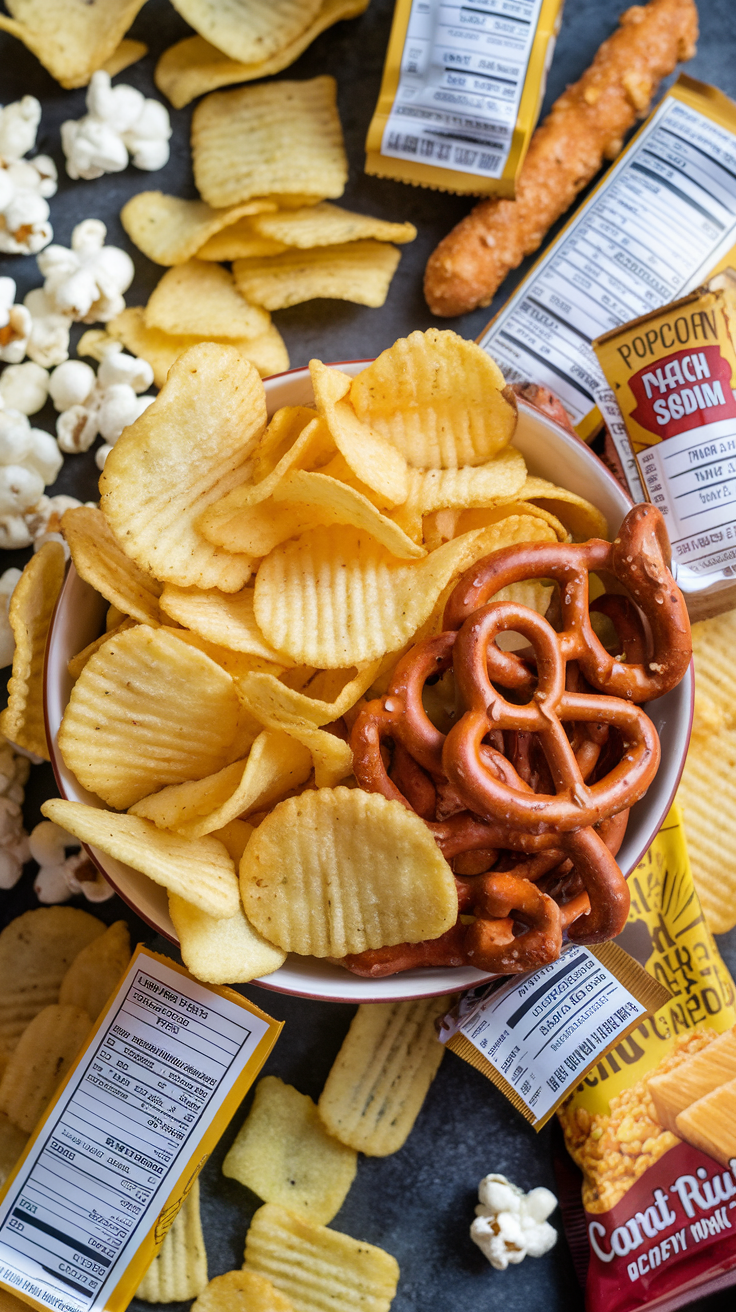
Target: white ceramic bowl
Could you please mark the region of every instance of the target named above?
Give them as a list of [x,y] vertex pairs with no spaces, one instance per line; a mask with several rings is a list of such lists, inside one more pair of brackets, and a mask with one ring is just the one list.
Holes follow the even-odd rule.
[[[101,633],[107,604],[76,573],[72,565],[56,609],[46,655],[45,708],[52,763],[61,796],[101,807],[100,800],[83,789],[66,767],[56,746],[56,736],[71,688],[66,661]],[[602,462],[584,444],[531,407],[521,403],[514,442],[526,459],[530,472],[591,499],[606,516],[612,533],[617,529],[632,503]],[[489,977],[472,968],[415,970],[380,980],[363,979],[319,960],[291,955],[280,969],[258,983],[269,989],[326,1000],[359,1002],[400,1000],[451,992],[476,985]],[[617,860],[627,876],[645,853],[670,807],[684,763],[692,719],[692,666],[678,688],[646,707],[661,738],[662,759],[659,771],[646,796],[632,809],[626,836]],[[177,940],[168,912],[166,890],[127,866],[90,847],[90,855],[129,906],[155,929],[176,944]],[[308,369],[302,368],[265,380],[269,415],[283,405],[314,404]],[[339,366],[354,376],[367,362],[353,362]]]

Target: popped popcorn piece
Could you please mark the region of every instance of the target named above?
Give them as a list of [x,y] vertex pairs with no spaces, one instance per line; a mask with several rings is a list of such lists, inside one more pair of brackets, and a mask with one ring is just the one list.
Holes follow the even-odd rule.
[[[8,616],[10,600],[15,587],[21,575],[21,571],[15,568],[8,568],[0,577],[0,667],[6,667],[12,664],[15,647],[15,640]],[[2,769],[2,764],[0,759],[0,769]]]
[[31,832],[28,842],[30,854],[40,867],[34,882],[34,890],[39,901],[45,904],[64,902],[74,895],[83,893],[89,901],[98,902],[106,900],[113,895],[114,891],[81,848],[78,840],[54,823],[46,820],[39,823]]
[[63,463],[63,457],[54,438],[43,430],[31,427],[28,417],[19,411],[4,407],[0,412],[0,466],[21,465],[34,470],[41,476],[44,486],[54,482]]
[[79,120],[67,120],[61,126],[61,137],[68,175],[72,178],[92,179],[125,169],[131,156],[135,167],[152,172],[162,167],[169,159],[169,142],[172,132],[168,111],[160,101],[145,98],[140,91],[126,84],[111,86],[110,75],[102,69],[92,75],[86,99],[87,114]]
[[0,889],[11,889],[21,876],[23,864],[30,858],[28,834],[24,831],[21,807],[24,796],[24,788],[30,769],[30,762],[15,752],[12,745],[0,735]]
[[0,409],[6,407],[23,413],[28,416],[36,413],[44,406],[48,395],[49,377],[47,370],[37,363],[30,361],[8,366],[0,375]]
[[53,232],[49,219],[47,199],[55,194],[57,187],[57,173],[53,160],[46,156],[36,156],[32,161],[22,158],[35,144],[36,134],[41,115],[41,107],[36,97],[26,96],[0,110],[0,252],[26,254],[39,252],[52,240]]
[[57,245],[50,246],[38,256],[38,266],[45,279],[44,291],[53,310],[74,320],[88,323],[107,322],[125,309],[124,293],[134,277],[134,267],[130,256],[120,248],[105,245],[106,225],[100,220],[86,219],[73,229],[70,249]]
[[15,304],[16,286],[14,279],[7,277],[0,277],[0,361],[12,364],[18,364],[24,359],[32,326],[31,314],[25,306]]
[[23,513],[0,515],[0,549],[14,549],[33,545],[36,551],[48,540],[62,541],[67,559],[70,553],[61,533],[61,518],[65,510],[82,504],[77,499],[63,495],[51,497],[42,495],[32,507]]
[[475,1242],[495,1269],[504,1270],[511,1264],[518,1264],[527,1256],[540,1257],[556,1244],[557,1232],[546,1220],[557,1205],[557,1199],[547,1188],[539,1187],[526,1193],[501,1174],[489,1174],[480,1182],[478,1192],[480,1201],[476,1208],[476,1218],[470,1226],[471,1239]]
[[71,319],[55,310],[43,288],[36,288],[27,293],[24,299],[24,305],[30,313],[32,322],[26,352],[30,359],[46,369],[51,368],[68,359]]
[[49,386],[52,400],[60,412],[56,425],[59,446],[63,452],[74,453],[88,450],[97,435],[101,434],[109,451],[124,429],[138,418],[153,401],[153,396],[138,396],[153,383],[153,370],[147,362],[123,353],[121,344],[116,342],[103,358],[96,377],[91,366],[79,360],[63,362],[51,375]]

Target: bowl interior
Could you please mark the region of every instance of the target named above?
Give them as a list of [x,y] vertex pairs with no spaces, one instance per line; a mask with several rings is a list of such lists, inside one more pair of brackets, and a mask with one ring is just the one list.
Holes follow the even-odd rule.
[[[61,796],[100,807],[100,799],[84,790],[64,764],[55,741],[72,685],[66,662],[102,631],[107,603],[82,580],[71,565],[55,614],[47,648],[45,678],[45,707],[53,767]],[[524,454],[530,472],[588,498],[605,514],[613,535],[632,503],[602,462],[585,445],[532,408],[520,402],[518,426],[513,444]],[[472,968],[416,970],[381,980],[363,979],[316,959],[291,955],[279,970],[256,983],[280,991],[327,1000],[344,1001],[390,1001],[434,995],[472,987],[490,977]],[[642,857],[666,816],[677,786],[687,750],[692,712],[692,668],[676,689],[646,707],[661,739],[662,757],[660,768],[646,795],[632,810],[618,862],[627,876]],[[168,911],[166,891],[144,875],[91,847],[90,854],[122,897],[148,924],[173,942],[178,942]],[[308,369],[300,369],[265,380],[269,415],[283,405],[314,404]],[[339,366],[346,372],[356,375],[367,362],[353,362]]]

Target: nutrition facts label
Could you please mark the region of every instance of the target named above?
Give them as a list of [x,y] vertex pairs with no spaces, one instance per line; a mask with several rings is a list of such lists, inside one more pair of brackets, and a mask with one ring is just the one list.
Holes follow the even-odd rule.
[[413,0],[403,53],[399,84],[381,144],[381,155],[408,160],[417,160],[484,177],[500,178],[511,147],[515,124],[542,0],[474,0],[467,4],[441,0]]
[[[592,339],[674,299],[697,285],[736,240],[736,136],[675,97],[668,95],[635,142],[557,240],[479,340],[512,382],[530,379],[550,387],[560,398],[576,424],[581,424],[598,403],[613,400],[590,344]],[[617,430],[612,433],[620,453],[631,469],[633,464],[619,413]]]
[[270,1027],[266,1020],[182,974],[144,951],[139,951],[116,997],[116,1003],[101,1032],[92,1041],[0,1207],[0,1281],[58,1312],[81,1312],[103,1307],[134,1251],[151,1228],[224,1099]]
[[577,946],[569,948],[555,963],[498,987],[462,1024],[461,1031],[516,1091],[537,1120],[543,1118],[582,1077],[585,1072],[646,1009],[588,949]]

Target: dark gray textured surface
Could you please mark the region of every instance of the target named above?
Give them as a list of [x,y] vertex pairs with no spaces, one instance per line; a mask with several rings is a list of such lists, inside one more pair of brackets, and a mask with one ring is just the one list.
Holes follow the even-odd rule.
[[[553,1187],[550,1128],[536,1135],[485,1079],[452,1054],[448,1054],[409,1141],[401,1152],[387,1159],[362,1159],[355,1184],[333,1225],[386,1248],[400,1260],[402,1277],[393,1312],[527,1311],[574,1312],[583,1305],[564,1240],[548,1256],[499,1273],[492,1271],[467,1237],[479,1178],[490,1171],[501,1171],[526,1188],[542,1183]],[[295,367],[316,354],[327,360],[369,357],[411,330],[440,322],[474,338],[521,277],[521,270],[507,280],[492,307],[454,321],[435,321],[424,303],[421,286],[425,260],[438,241],[469,208],[466,200],[363,175],[363,140],[376,99],[390,23],[392,0],[373,0],[367,13],[325,33],[283,77],[302,78],[328,72],[335,74],[351,169],[344,204],[387,218],[413,220],[420,231],[417,241],[405,249],[386,304],[380,311],[322,300],[275,314]],[[143,303],[162,272],[129,244],[118,222],[119,207],[133,194],[152,187],[194,197],[188,141],[191,108],[172,112],[174,134],[170,164],[152,176],[133,169],[91,182],[71,182],[65,175],[59,141],[60,121],[84,114],[84,91],[63,91],[20,44],[0,32],[0,101],[4,104],[30,92],[42,99],[44,111],[38,146],[58,161],[61,187],[51,203],[55,240],[67,245],[74,224],[88,216],[106,221],[110,241],[130,249],[138,270],[127,303]],[[266,1068],[316,1098],[349,1022],[351,1007],[310,1002],[246,987],[255,1001],[287,1025]],[[239,1114],[204,1173],[202,1191],[211,1276],[241,1264],[244,1233],[258,1201],[238,1184],[221,1176],[219,1165],[244,1115]],[[586,67],[601,40],[612,31],[622,5],[606,0],[569,0],[549,80],[546,105]],[[708,0],[701,5],[701,40],[687,71],[736,97],[736,6],[733,0]],[[156,56],[190,30],[165,0],[148,0],[129,34],[148,42],[151,54],[118,78],[156,96],[152,75]],[[90,454],[67,458],[56,488],[86,499],[96,495],[97,472]],[[50,766],[32,772],[27,792],[27,823],[36,823],[41,800],[55,793]],[[34,257],[0,259],[0,271],[17,279],[21,294],[40,283]],[[35,903],[28,873],[21,885],[3,897],[2,923]],[[734,1312],[734,1292],[728,1291],[692,1305],[709,1312]],[[126,913],[139,938],[148,936],[145,927],[115,901],[99,909],[105,921]],[[719,941],[728,965],[736,972],[736,930]],[[55,416],[50,407],[32,421],[52,431]],[[0,567],[23,562],[28,553],[6,553]]]

